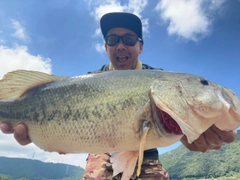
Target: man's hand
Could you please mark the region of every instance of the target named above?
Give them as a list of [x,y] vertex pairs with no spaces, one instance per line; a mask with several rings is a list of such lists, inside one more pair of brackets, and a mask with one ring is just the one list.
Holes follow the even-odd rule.
[[27,127],[23,124],[18,124],[13,130],[12,128],[9,124],[5,123],[1,123],[3,124],[0,124],[0,128],[3,133],[9,134],[14,133],[14,136],[17,142],[22,145],[26,145],[32,142],[31,141],[30,139],[29,139]]
[[205,152],[212,149],[219,149],[222,147],[223,143],[229,143],[233,142],[236,138],[237,136],[237,132],[236,130],[232,131],[222,131],[219,129],[214,125],[208,129],[197,139],[190,144],[188,142],[186,136],[183,136],[181,140],[181,141],[185,147],[192,151],[196,151]]

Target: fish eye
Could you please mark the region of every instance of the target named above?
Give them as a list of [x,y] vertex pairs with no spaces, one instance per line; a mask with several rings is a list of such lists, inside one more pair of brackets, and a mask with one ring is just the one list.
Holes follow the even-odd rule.
[[208,81],[205,79],[200,79],[201,84],[204,85],[209,85]]

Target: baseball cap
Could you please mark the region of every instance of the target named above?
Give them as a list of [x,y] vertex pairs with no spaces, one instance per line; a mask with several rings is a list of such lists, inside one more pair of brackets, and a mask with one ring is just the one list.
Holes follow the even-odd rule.
[[139,17],[133,14],[124,12],[111,12],[113,13],[108,13],[102,16],[100,23],[101,30],[104,38],[106,37],[108,32],[110,29],[119,27],[124,28],[131,30],[136,33],[137,36],[143,40],[142,35],[142,23]]

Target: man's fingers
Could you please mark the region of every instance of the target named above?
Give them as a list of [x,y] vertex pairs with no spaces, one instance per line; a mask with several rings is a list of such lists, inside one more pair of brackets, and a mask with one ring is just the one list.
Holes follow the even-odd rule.
[[216,135],[217,133],[218,135],[222,141],[226,143],[230,143],[234,141],[236,139],[237,135],[237,130],[229,131],[222,131],[215,126],[214,125],[210,128],[214,131],[215,131]]
[[18,143],[22,145],[26,145],[32,142],[31,141],[30,139],[29,139],[27,127],[25,125],[21,124],[17,125],[14,129],[14,136]]
[[28,136],[28,131],[26,126],[22,124],[18,124],[14,129],[8,124],[6,123],[2,123],[1,125],[0,123],[0,128],[3,133],[8,134],[14,133],[14,136],[17,142],[22,145],[26,145],[30,143],[31,143],[31,141]]
[[12,132],[14,131],[10,125],[6,123],[2,123],[1,125],[0,123],[0,128],[3,133],[8,134],[14,133]]
[[196,151],[205,152],[211,149],[219,149],[222,147],[223,143],[229,143],[233,142],[236,138],[237,136],[237,132],[236,130],[232,131],[223,131],[219,129],[214,125],[213,125],[202,134],[201,133],[200,137],[190,144],[187,141],[186,135],[182,137],[181,141],[188,149],[192,151]]
[[200,137],[190,144],[188,143],[187,138],[186,136],[183,136],[181,140],[181,141],[185,147],[189,149],[191,151],[206,152],[208,150],[208,146],[205,140],[204,135],[201,135]]
[[190,144],[186,143],[181,140],[184,145],[190,150],[193,151],[206,152],[211,149],[220,149],[223,143],[222,141],[216,132],[211,128],[209,128],[194,141]]
[[221,138],[218,133],[216,133],[215,129],[214,131],[215,126],[212,126],[203,133],[205,137],[206,142],[208,145],[207,150],[214,149],[219,149],[221,148],[223,144],[223,140]]

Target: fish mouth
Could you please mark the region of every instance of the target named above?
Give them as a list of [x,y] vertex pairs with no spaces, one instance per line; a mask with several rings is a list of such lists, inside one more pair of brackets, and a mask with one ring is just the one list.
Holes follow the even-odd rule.
[[179,125],[177,123],[170,115],[163,111],[158,108],[156,108],[158,114],[159,113],[161,115],[160,122],[160,124],[162,124],[164,129],[167,133],[171,133],[177,135],[181,135],[183,134],[181,129]]
[[156,104],[154,104],[154,108],[155,114],[154,112],[155,119],[157,116],[158,121],[162,126],[167,133],[172,134],[179,135],[183,135],[183,133],[180,127],[176,121],[167,113],[163,111],[156,106]]

